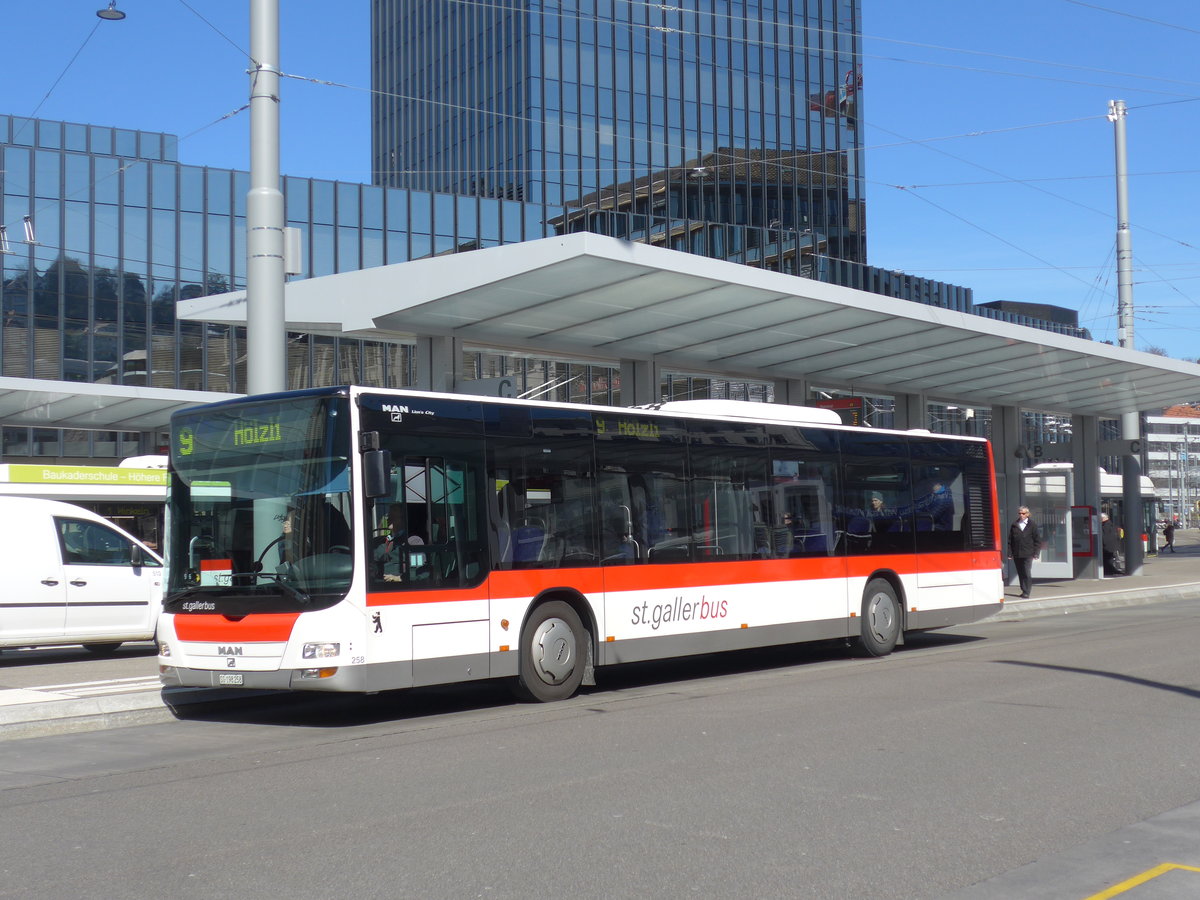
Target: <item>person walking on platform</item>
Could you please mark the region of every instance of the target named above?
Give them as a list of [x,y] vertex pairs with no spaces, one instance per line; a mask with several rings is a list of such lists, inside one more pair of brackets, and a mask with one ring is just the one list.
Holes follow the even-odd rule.
[[1011,525],[1009,535],[1009,553],[1014,562],[1019,580],[1022,598],[1029,599],[1031,592],[1031,569],[1033,561],[1039,556],[1041,547],[1041,536],[1037,526],[1030,517],[1030,509],[1023,505],[1019,509],[1017,518]]
[[1163,529],[1164,547],[1164,551],[1168,549],[1175,554],[1174,538],[1175,532],[1175,523],[1171,520],[1167,520]]

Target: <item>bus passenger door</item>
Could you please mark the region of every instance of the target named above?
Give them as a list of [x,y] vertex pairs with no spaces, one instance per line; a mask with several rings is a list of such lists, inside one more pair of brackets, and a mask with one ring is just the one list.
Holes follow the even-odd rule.
[[389,604],[383,604],[379,634],[388,634],[387,617],[411,627],[413,685],[434,684],[489,678],[490,603],[485,579],[487,554],[486,507],[482,476],[482,455],[468,452],[479,445],[468,441],[429,441],[428,452],[418,456],[393,450],[394,465],[391,495],[373,500],[369,549],[370,591],[375,592],[404,592],[423,602],[403,603],[404,616],[388,611]]

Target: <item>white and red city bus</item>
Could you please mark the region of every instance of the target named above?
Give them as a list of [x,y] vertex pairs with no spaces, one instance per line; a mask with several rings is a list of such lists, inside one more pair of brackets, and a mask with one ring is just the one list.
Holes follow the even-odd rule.
[[996,611],[1002,602],[1000,533],[990,445],[979,439],[841,426],[827,410],[722,401],[698,401],[625,409],[349,387],[251,397],[182,411],[173,416],[167,534],[168,589],[159,628],[161,680],[176,685],[364,692],[509,677],[524,696],[545,701],[570,697],[601,665],[813,640],[854,638],[871,655],[885,655],[910,632],[975,621]]

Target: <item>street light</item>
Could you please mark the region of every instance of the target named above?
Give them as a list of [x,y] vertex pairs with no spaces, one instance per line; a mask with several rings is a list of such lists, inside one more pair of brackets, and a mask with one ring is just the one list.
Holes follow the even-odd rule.
[[122,11],[116,8],[116,0],[110,0],[108,7],[97,11],[96,14],[100,19],[117,21],[126,18],[126,14]]

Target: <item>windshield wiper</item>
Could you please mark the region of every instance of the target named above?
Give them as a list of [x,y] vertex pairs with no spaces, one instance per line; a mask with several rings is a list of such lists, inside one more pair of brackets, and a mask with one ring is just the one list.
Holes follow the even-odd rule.
[[271,572],[262,571],[255,573],[233,573],[230,578],[243,577],[264,578],[273,579],[275,584],[280,587],[294,599],[303,604],[309,604],[312,598],[308,593],[287,582],[281,574]]
[[[293,599],[302,604],[308,605],[312,599],[308,593],[290,584],[279,573],[261,572],[232,573],[228,576],[231,580],[239,578],[266,578],[270,579]],[[172,603],[178,602],[195,595],[211,598],[216,597],[227,597],[231,592],[236,592],[238,586],[231,584],[223,586],[200,586],[187,588],[169,597]]]

